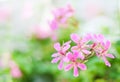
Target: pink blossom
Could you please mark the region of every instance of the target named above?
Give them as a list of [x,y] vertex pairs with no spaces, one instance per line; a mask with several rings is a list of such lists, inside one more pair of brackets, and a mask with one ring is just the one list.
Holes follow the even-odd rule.
[[86,39],[93,41],[93,43],[91,47],[99,58],[100,56],[104,61],[106,65],[110,67],[111,65],[107,59],[106,58],[106,57],[113,58],[115,57],[111,54],[107,54],[108,50],[109,49],[111,45],[110,41],[107,40],[107,42],[102,34],[95,34],[91,35],[93,34],[88,34],[86,37]]
[[76,43],[77,45],[72,47],[71,50],[74,51],[78,51],[81,55],[80,56],[83,60],[84,58],[83,54],[85,54],[89,55],[91,52],[88,50],[86,49],[89,48],[89,45],[86,45],[86,39],[82,38],[81,38],[76,34],[71,34],[71,37],[72,41]]
[[96,47],[96,50],[100,50],[96,52],[97,56],[102,58],[104,61],[106,65],[110,67],[111,65],[107,59],[105,58],[107,57],[112,58],[116,58],[111,54],[109,54],[107,53],[109,48],[110,48],[111,44],[110,41],[107,40],[106,42],[102,42],[99,46],[100,47]]
[[11,75],[15,78],[19,78],[23,75],[22,74],[19,68],[15,62],[13,61],[10,62]]
[[55,43],[54,46],[55,50],[56,48],[57,53],[55,53],[51,56],[54,57],[52,61],[50,62],[55,63],[57,63],[59,60],[60,62],[58,66],[58,70],[59,68],[61,70],[63,67],[63,63],[68,60],[66,58],[66,54],[67,50],[71,47],[70,46],[71,41],[69,41],[65,43],[61,46],[60,47],[60,43]]
[[58,29],[58,22],[55,20],[53,20],[49,22],[49,24],[52,30],[54,30]]
[[[99,34],[89,34],[86,36],[82,38],[78,36],[79,35],[73,33],[72,35],[71,33],[71,37],[72,41],[77,45],[75,46],[73,46],[70,48],[70,42],[67,42],[61,46],[60,47],[60,43],[56,43],[54,46],[54,47],[58,52],[53,54],[52,57],[54,57],[53,61],[52,59],[52,63],[57,63],[60,59],[59,69],[62,69],[63,65],[64,62],[69,63],[68,65],[64,67],[65,71],[67,71],[73,68],[74,72],[73,74],[76,78],[79,75],[78,70],[79,67],[82,70],[86,70],[87,68],[85,64],[84,63],[87,59],[88,61],[90,57],[95,56],[96,56],[97,54],[98,58],[102,58],[104,61],[106,65],[110,67],[111,65],[107,59],[106,57],[112,58],[116,58],[111,54],[109,54],[107,53],[109,49],[111,44],[110,41],[106,40],[105,39],[103,35]],[[69,49],[69,47],[71,51],[67,50]]]
[[79,67],[81,70],[86,70],[87,68],[85,64],[83,63],[78,62],[79,54],[78,52],[73,52],[73,55],[70,51],[69,53],[68,51],[67,56],[71,63],[69,64],[65,67],[65,71],[67,71],[73,68],[74,70],[74,76],[77,77],[79,75],[78,70]]
[[34,31],[34,33],[37,38],[44,39],[49,38],[51,36],[52,32],[49,28],[38,25],[35,25],[33,29]]
[[67,20],[71,17],[72,17],[74,12],[71,6],[72,5],[67,5],[67,6],[62,8],[58,8],[55,10],[53,12],[54,17],[53,20],[51,20],[49,24],[50,24],[50,28],[53,30],[55,30],[60,26],[66,26]]
[[53,11],[53,14],[56,20],[60,23],[65,23],[66,22],[68,18],[72,16],[74,12],[71,6],[72,5],[67,5],[67,6],[63,8],[59,8]]

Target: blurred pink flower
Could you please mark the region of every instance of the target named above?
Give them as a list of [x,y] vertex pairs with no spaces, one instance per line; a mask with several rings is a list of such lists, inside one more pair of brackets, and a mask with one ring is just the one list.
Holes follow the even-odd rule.
[[79,63],[77,59],[79,58],[79,52],[74,52],[73,55],[70,51],[69,53],[68,51],[67,56],[71,63],[69,64],[65,67],[65,71],[67,71],[71,69],[72,68],[74,68],[74,76],[77,77],[79,75],[78,70],[79,67],[81,70],[86,70],[87,68],[85,64],[83,63]]
[[59,68],[61,70],[63,67],[63,63],[67,61],[66,54],[67,50],[71,47],[70,46],[71,41],[69,41],[65,43],[61,46],[60,47],[60,43],[55,43],[54,46],[55,50],[56,48],[57,53],[55,53],[51,56],[54,57],[52,61],[50,62],[53,63],[57,63],[60,59],[60,62],[58,66],[58,70]]
[[7,6],[3,6],[1,7],[0,8],[0,22],[4,22],[5,21],[10,17],[11,13],[11,9]]
[[15,62],[14,61],[10,61],[10,65],[11,73],[12,77],[16,78],[20,78],[22,75],[22,74],[19,68]]
[[58,22],[55,20],[53,20],[49,22],[49,24],[52,30],[54,30],[58,29]]
[[93,43],[91,47],[95,52],[97,56],[102,58],[104,61],[106,65],[110,67],[111,65],[107,59],[105,58],[108,57],[113,58],[115,57],[111,54],[107,54],[108,50],[109,49],[111,44],[110,41],[107,40],[107,42],[102,34],[95,34],[91,35],[93,34],[88,34],[86,38],[92,41],[93,41]]
[[86,44],[87,41],[85,40],[87,39],[81,38],[76,34],[71,34],[71,37],[72,41],[76,43],[77,45],[72,47],[71,50],[74,51],[78,51],[80,55],[80,56],[83,60],[84,58],[83,54],[85,54],[89,55],[91,52],[88,50],[86,49],[89,48],[89,45]]
[[105,58],[107,57],[112,58],[116,58],[111,54],[109,54],[107,53],[109,48],[110,48],[111,44],[110,41],[105,41],[107,42],[102,42],[100,46],[99,44],[99,47],[94,48],[100,50],[96,52],[97,56],[102,58],[104,61],[106,65],[110,67],[111,65],[107,59]]
[[72,5],[67,5],[66,7],[60,8],[57,9],[53,11],[54,18],[52,18],[54,19],[49,22],[50,26],[51,29],[54,30],[58,28],[60,26],[66,26],[67,20],[71,17],[73,16],[74,11],[72,7],[70,6]]
[[51,37],[52,32],[49,28],[40,26],[39,25],[35,25],[37,26],[34,26],[33,30],[34,28],[34,34],[35,34],[37,38],[44,39]]

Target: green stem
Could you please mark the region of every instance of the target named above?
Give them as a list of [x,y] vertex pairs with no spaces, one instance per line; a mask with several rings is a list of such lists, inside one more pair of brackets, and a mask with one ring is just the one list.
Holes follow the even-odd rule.
[[95,54],[93,50],[91,50],[92,53],[86,56],[85,57],[84,59],[79,62],[82,63],[83,63],[93,56],[95,55],[93,54]]

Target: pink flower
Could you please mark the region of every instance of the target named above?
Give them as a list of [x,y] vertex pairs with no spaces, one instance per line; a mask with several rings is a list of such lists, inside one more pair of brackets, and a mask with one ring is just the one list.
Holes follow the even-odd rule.
[[74,51],[78,51],[79,53],[80,55],[81,53],[81,58],[84,59],[83,53],[84,54],[90,55],[88,54],[92,53],[88,50],[86,49],[89,48],[89,45],[86,44],[87,41],[85,40],[87,39],[81,38],[76,34],[71,34],[71,37],[72,41],[76,43],[77,45],[72,47],[71,50]]
[[111,65],[107,59],[105,58],[107,57],[112,58],[116,58],[111,54],[109,54],[107,53],[109,48],[110,48],[111,44],[110,41],[105,41],[107,42],[103,42],[98,46],[100,47],[96,47],[96,50],[100,50],[96,52],[97,56],[102,58],[104,61],[106,65],[110,67]]
[[[103,35],[101,34],[87,34],[87,36],[85,36],[85,39],[92,42],[92,44],[89,44],[89,48],[90,46],[92,50],[93,48],[96,52],[96,48],[95,50],[94,48],[105,41],[105,39]],[[99,49],[99,51],[100,51],[100,50]]]
[[53,14],[56,20],[60,23],[65,23],[69,17],[73,16],[74,11],[71,6],[72,5],[67,5],[67,6],[63,8],[59,8],[53,11]]
[[66,58],[66,54],[67,50],[71,47],[70,46],[71,41],[69,41],[65,43],[61,46],[60,47],[60,43],[55,43],[54,46],[55,50],[56,48],[57,53],[55,53],[51,56],[54,57],[52,61],[50,62],[55,63],[57,63],[59,60],[60,62],[58,66],[58,70],[59,68],[61,70],[63,67],[63,63],[68,60]]
[[23,75],[22,74],[19,68],[14,61],[11,61],[10,63],[11,75],[15,78],[19,78]]
[[67,71],[73,68],[74,70],[74,74],[72,74],[76,77],[79,75],[78,70],[79,67],[81,70],[86,70],[87,68],[85,64],[83,63],[78,62],[79,54],[78,52],[73,52],[73,55],[70,51],[69,53],[68,51],[67,56],[71,63],[69,64],[65,67],[65,71]]
[[49,22],[49,24],[52,30],[54,30],[58,29],[58,22],[55,20],[53,20]]
[[111,45],[110,41],[107,40],[107,42],[102,34],[95,34],[91,35],[93,34],[88,34],[86,37],[87,40],[89,40],[93,41],[93,43],[91,47],[99,58],[100,56],[104,61],[106,65],[110,67],[111,65],[107,59],[106,58],[106,57],[113,58],[115,57],[111,54],[107,54],[108,50],[109,49]]
[[33,29],[34,32],[33,32],[37,38],[44,39],[48,38],[52,35],[52,31],[47,27],[39,26],[41,25],[35,25]]
[[103,42],[105,39],[103,35],[101,34],[87,34],[85,37],[85,39],[90,41],[90,40],[96,43]]
[[50,24],[50,28],[53,30],[56,30],[59,26],[63,26],[64,27],[65,25],[65,28],[67,24],[67,20],[71,17],[72,17],[74,12],[71,6],[72,5],[67,5],[66,7],[60,8],[57,9],[53,11],[54,19],[53,17],[53,21],[52,19],[49,24]]

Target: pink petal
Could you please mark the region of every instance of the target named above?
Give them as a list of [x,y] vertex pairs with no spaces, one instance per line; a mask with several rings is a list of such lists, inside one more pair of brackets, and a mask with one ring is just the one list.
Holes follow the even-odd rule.
[[76,57],[76,60],[79,56],[79,52],[77,51],[75,51],[73,55],[75,59]]
[[65,45],[67,46],[63,47],[62,51],[63,49],[63,52],[66,52],[70,47],[70,45]]
[[66,22],[68,18],[67,17],[63,17],[60,21],[61,24],[67,23]]
[[83,60],[85,58],[81,52],[80,51],[78,57]]
[[111,65],[108,60],[104,57],[102,57],[105,63],[108,67],[111,67]]
[[106,49],[109,49],[111,45],[111,43],[108,39],[108,41],[106,41],[106,47],[105,45]]
[[77,51],[78,50],[78,46],[73,46],[71,49],[71,51]]
[[60,55],[58,53],[54,53],[53,55],[52,53],[52,57],[56,57]]
[[69,64],[65,67],[65,71],[69,71],[73,66],[73,64]]
[[85,64],[78,64],[78,67],[82,70],[86,70],[87,68]]
[[98,37],[102,40],[104,40],[104,36],[101,34],[99,34]]
[[112,58],[116,58],[111,54],[106,54],[107,57]]
[[66,55],[68,59],[72,59],[73,55],[71,52],[68,52]]
[[62,70],[63,66],[63,60],[61,60],[58,66],[58,69],[61,70]]
[[54,58],[51,62],[52,63],[57,63],[60,59],[60,57],[58,57]]
[[69,61],[68,57],[67,56],[63,58],[63,61],[68,63]]
[[77,34],[71,34],[71,39],[76,43],[78,43],[80,38]]
[[54,47],[57,51],[60,51],[61,50],[60,43],[56,43],[55,42]]
[[86,54],[89,55],[91,52],[87,50],[83,49],[85,50],[81,50]]
[[76,65],[74,65],[74,75],[76,78],[79,74],[78,73],[78,69]]
[[90,40],[93,39],[91,34],[87,34],[87,36],[85,36],[86,40]]
[[58,24],[56,20],[55,19],[50,22],[49,23],[50,27],[52,30],[56,30],[58,28]]
[[68,41],[63,44],[65,45],[70,45],[71,41]]

